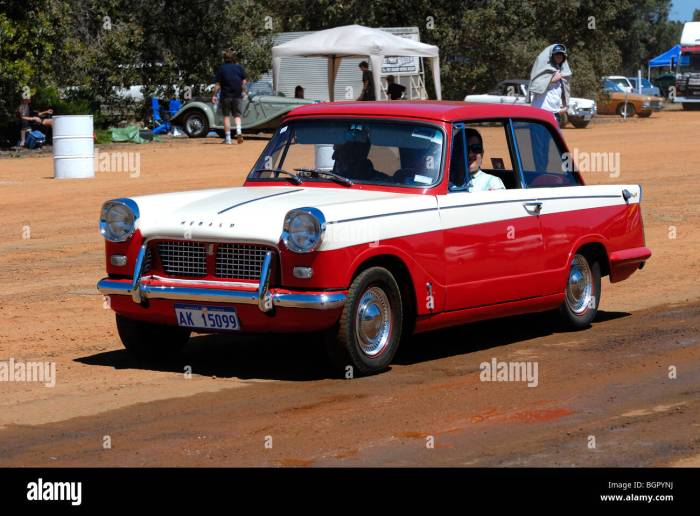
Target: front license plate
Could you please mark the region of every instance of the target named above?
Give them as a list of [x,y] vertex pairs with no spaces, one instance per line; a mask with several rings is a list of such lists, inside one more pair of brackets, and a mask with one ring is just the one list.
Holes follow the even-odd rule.
[[238,318],[235,308],[231,307],[219,307],[199,305],[193,305],[175,304],[175,311],[178,324],[180,326],[196,329],[217,330],[229,330],[234,331],[240,329]]

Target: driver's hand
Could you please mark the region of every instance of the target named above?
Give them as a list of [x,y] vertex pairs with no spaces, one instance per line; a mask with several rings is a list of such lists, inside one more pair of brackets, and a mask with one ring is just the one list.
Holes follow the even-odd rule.
[[211,100],[212,104],[216,104],[217,99],[216,95],[213,95],[211,98]]

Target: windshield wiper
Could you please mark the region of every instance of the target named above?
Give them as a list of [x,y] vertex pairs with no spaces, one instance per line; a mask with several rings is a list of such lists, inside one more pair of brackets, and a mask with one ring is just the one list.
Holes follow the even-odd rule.
[[264,172],[273,172],[279,175],[280,173],[288,175],[294,184],[302,184],[302,179],[298,175],[288,171],[282,169],[263,168],[259,169],[255,169],[255,173]]
[[295,168],[294,170],[298,172],[311,174],[315,174],[319,176],[324,176],[329,177],[342,184],[346,186],[353,186],[354,182],[348,178],[340,175],[333,172],[319,169],[303,168]]

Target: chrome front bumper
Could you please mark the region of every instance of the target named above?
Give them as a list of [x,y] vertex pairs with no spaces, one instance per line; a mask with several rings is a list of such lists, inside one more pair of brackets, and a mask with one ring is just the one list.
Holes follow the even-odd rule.
[[[214,302],[240,304],[256,304],[262,312],[269,312],[276,306],[282,307],[327,310],[343,307],[347,296],[345,291],[313,292],[302,292],[274,291],[269,288],[269,284],[271,269],[272,253],[268,252],[264,260],[258,285],[245,285],[249,288],[236,289],[228,287],[234,283],[188,280],[173,280],[169,282],[165,279],[157,284],[152,284],[142,278],[141,274],[146,248],[145,243],[140,249],[135,268],[135,272],[131,281],[103,278],[97,284],[97,289],[101,294],[109,296],[114,295],[130,296],[135,303],[142,304],[148,299],[158,299],[199,302]],[[216,284],[228,286],[226,288],[216,288]]]

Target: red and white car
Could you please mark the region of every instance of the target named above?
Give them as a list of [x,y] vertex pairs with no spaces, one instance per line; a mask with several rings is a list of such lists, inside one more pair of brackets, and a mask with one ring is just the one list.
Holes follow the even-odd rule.
[[[558,309],[564,321],[574,328],[586,328],[594,318],[600,301],[602,275],[617,283],[642,267],[651,254],[645,244],[640,204],[642,193],[640,185],[586,185],[568,160],[567,147],[548,112],[525,106],[429,102],[351,102],[310,105],[294,109],[279,127],[242,186],[114,199],[103,204],[100,225],[106,244],[107,277],[99,281],[98,290],[109,298],[125,348],[141,356],[154,357],[179,350],[193,332],[320,332],[335,366],[364,374],[387,369],[402,339],[412,334],[490,318]],[[471,192],[468,168],[479,154],[482,172],[500,177],[506,189]],[[481,148],[473,142],[474,129],[481,135]]]

